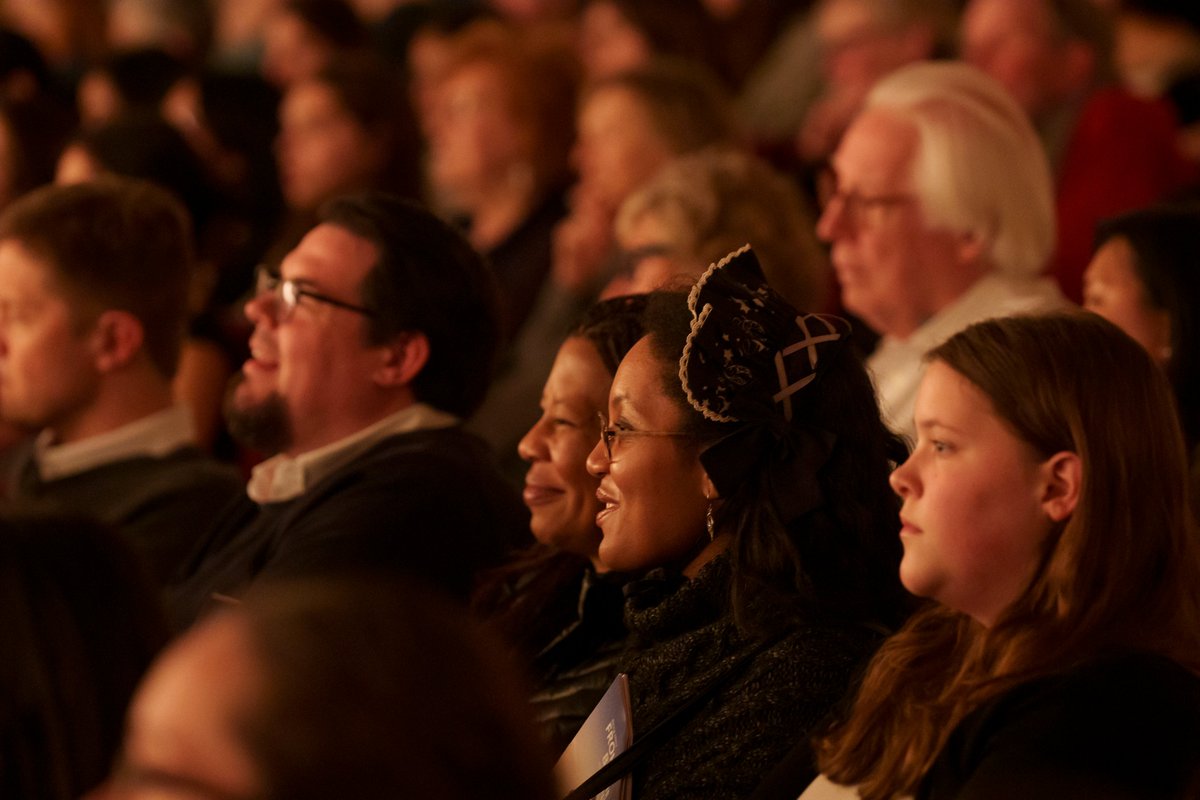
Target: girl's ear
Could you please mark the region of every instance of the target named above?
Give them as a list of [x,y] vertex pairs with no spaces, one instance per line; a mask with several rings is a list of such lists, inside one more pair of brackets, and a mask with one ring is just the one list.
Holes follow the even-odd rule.
[[1074,511],[1078,503],[1082,486],[1082,464],[1078,455],[1069,451],[1062,451],[1052,456],[1044,462],[1041,468],[1043,480],[1041,503],[1044,512],[1053,522],[1061,522],[1067,519]]

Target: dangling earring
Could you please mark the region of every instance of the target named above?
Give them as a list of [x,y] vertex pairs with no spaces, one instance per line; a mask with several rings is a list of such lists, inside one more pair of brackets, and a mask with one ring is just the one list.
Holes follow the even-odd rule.
[[711,500],[706,492],[705,498],[709,500],[706,511],[706,526],[708,537],[711,543],[715,538],[713,507]]

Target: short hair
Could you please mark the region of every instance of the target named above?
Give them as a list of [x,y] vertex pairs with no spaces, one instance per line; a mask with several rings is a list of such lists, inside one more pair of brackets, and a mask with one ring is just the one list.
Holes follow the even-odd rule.
[[418,400],[465,418],[481,403],[489,384],[500,337],[498,291],[494,274],[460,233],[419,204],[394,195],[376,192],[338,198],[326,204],[319,213],[319,222],[339,226],[371,242],[378,250],[378,260],[364,279],[360,291],[362,304],[374,314],[367,329],[370,342],[386,342],[404,332],[419,331],[430,341],[429,360],[411,384]]
[[261,671],[265,692],[239,716],[245,744],[264,782],[267,797],[300,800],[341,796],[369,800],[404,796],[453,800],[492,797],[508,800],[548,800],[551,796],[549,761],[535,739],[527,699],[503,646],[461,609],[420,586],[370,578],[327,579],[257,586],[231,614],[246,621],[253,659]]
[[139,680],[168,636],[157,593],[140,561],[119,536],[94,521],[70,517],[52,517],[23,513],[0,516],[0,649],[4,654],[0,670],[0,783],[5,797],[34,797],[61,800],[80,797],[100,783],[109,770],[121,740],[127,706]]
[[1169,318],[1171,355],[1166,364],[1166,372],[1174,390],[1186,440],[1192,449],[1200,442],[1200,276],[1196,273],[1200,260],[1200,205],[1161,205],[1133,211],[1099,222],[1096,234],[1096,249],[1115,237],[1127,241],[1133,253],[1133,266],[1145,290],[1145,299],[1150,306],[1166,312]]
[[814,219],[797,186],[760,159],[736,149],[714,147],[675,157],[622,203],[615,222],[617,231],[629,231],[643,215],[652,214],[666,227],[668,241],[659,242],[698,264],[695,278],[707,266],[747,243],[751,244],[772,287],[797,308],[821,308],[829,278],[825,257],[814,236]]
[[0,240],[15,240],[52,268],[80,312],[90,308],[124,310],[138,319],[144,329],[143,346],[156,370],[169,378],[175,373],[187,321],[187,299],[193,264],[190,226],[185,209],[166,191],[145,181],[106,176],[96,181],[68,186],[47,186],[25,195],[0,214]]
[[928,223],[978,237],[986,245],[991,268],[1012,276],[1033,276],[1042,273],[1054,248],[1056,223],[1053,181],[1044,148],[1024,111],[997,82],[969,64],[947,62],[923,62],[901,68],[880,81],[869,93],[863,109],[885,111],[913,125],[919,138],[911,175]]
[[581,99],[584,103],[592,96],[606,89],[622,89],[635,95],[645,107],[651,123],[673,153],[679,154],[716,144],[733,144],[737,138],[737,126],[728,94],[713,74],[699,65],[689,62],[663,58],[640,67],[599,80],[592,84]]

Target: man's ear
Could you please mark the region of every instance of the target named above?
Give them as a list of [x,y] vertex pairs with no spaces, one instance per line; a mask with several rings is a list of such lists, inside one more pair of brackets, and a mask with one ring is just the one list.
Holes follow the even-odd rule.
[[96,369],[102,373],[109,373],[132,362],[142,350],[144,342],[144,328],[140,320],[130,312],[114,309],[102,311],[93,326],[91,334]]
[[1062,451],[1050,457],[1041,466],[1043,480],[1041,502],[1042,511],[1054,522],[1061,522],[1067,519],[1074,511],[1078,503],[1082,486],[1083,473],[1081,460],[1077,454],[1069,451]]
[[428,361],[430,353],[430,345],[428,339],[424,333],[417,331],[399,334],[388,344],[381,346],[382,362],[377,368],[373,376],[376,383],[382,387],[404,386],[410,384],[425,366]]

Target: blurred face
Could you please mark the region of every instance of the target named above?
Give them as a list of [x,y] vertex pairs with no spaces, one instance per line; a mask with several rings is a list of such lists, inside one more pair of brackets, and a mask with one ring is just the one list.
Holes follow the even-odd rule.
[[[245,312],[254,329],[249,342],[251,356],[245,363],[228,410],[233,423],[251,423],[248,438],[253,439],[253,425],[260,424],[267,430],[277,430],[282,422],[288,433],[274,448],[293,454],[303,453],[352,434],[385,415],[384,404],[390,402],[372,378],[386,356],[386,348],[367,344],[367,319],[359,313],[303,295],[289,318],[280,319],[280,305],[275,294],[263,291],[245,305]],[[281,263],[281,278],[296,281],[304,289],[353,305],[361,305],[360,285],[379,257],[375,245],[336,225],[322,224],[313,229]]]
[[578,135],[574,158],[579,174],[580,188],[614,211],[626,196],[651,176],[673,156],[670,147],[656,131],[650,115],[634,93],[618,86],[595,91],[584,103],[578,118]]
[[85,128],[95,128],[116,118],[122,110],[123,103],[111,78],[105,73],[93,70],[87,73],[81,81],[77,93],[77,104],[81,125]]
[[672,240],[671,231],[667,229],[660,215],[649,210],[634,219],[622,229],[617,231],[617,241],[620,249],[621,269],[604,290],[604,296],[613,297],[622,295],[647,293],[662,287],[680,275],[696,276],[702,271],[700,265],[688,263],[676,249],[669,244]]
[[595,80],[645,65],[653,54],[649,43],[639,30],[630,22],[614,4],[600,0],[596,0],[585,5],[580,20],[579,53],[588,80]]
[[817,20],[817,33],[821,46],[823,68],[829,84],[867,88],[893,69],[915,57],[907,52],[901,32],[893,32],[883,27],[873,4],[852,0],[834,0],[821,5]]
[[606,410],[611,377],[592,344],[584,338],[574,337],[566,340],[560,349],[544,388],[541,401],[542,416],[518,444],[518,452],[530,465],[525,481],[523,498],[531,513],[531,530],[538,541],[569,552],[595,559],[600,541],[600,532],[596,525],[596,514],[603,508],[595,496],[599,481],[588,473],[585,462],[600,436],[599,415]]
[[277,144],[277,156],[283,193],[288,205],[294,208],[311,209],[335,195],[369,185],[373,171],[382,163],[381,146],[341,105],[334,91],[324,83],[306,81],[295,85],[287,91],[280,106],[280,135]]
[[312,78],[323,68],[333,55],[330,46],[320,39],[300,17],[285,11],[271,15],[263,31],[263,52],[261,69],[264,78],[279,87],[286,87],[295,82]]
[[958,237],[947,231],[932,228],[925,222],[911,174],[918,143],[916,129],[909,123],[884,111],[870,110],[860,115],[847,131],[831,161],[834,187],[816,227],[819,238],[832,244],[831,258],[842,294],[843,305],[877,332],[905,339],[946,303],[940,273],[949,273],[958,261]]
[[1044,0],[972,0],[965,9],[962,25],[962,58],[991,76],[1007,89],[1027,113],[1035,118],[1050,109],[1061,99],[1055,78],[1062,73],[1061,48],[1055,46],[1051,29],[1051,20],[1043,5]]
[[1133,248],[1125,237],[1114,237],[1107,240],[1096,253],[1084,275],[1084,307],[1110,321],[1143,346],[1153,357],[1161,362],[1169,361],[1171,350],[1170,318],[1168,312],[1152,305],[1137,271]]
[[245,624],[233,617],[218,616],[190,632],[165,651],[148,672],[131,704],[121,759],[110,781],[107,800],[150,800],[154,798],[247,798],[260,796],[260,775],[240,739],[237,726],[263,691]]
[[455,71],[442,83],[434,101],[434,112],[429,143],[430,177],[439,195],[465,206],[462,210],[470,211],[485,190],[493,189],[508,177],[513,166],[527,158],[527,149],[521,127],[511,113],[503,74],[497,67],[483,62],[475,62]]
[[662,566],[680,567],[689,576],[699,570],[698,559],[709,543],[704,516],[709,503],[704,490],[711,490],[692,439],[657,434],[681,432],[684,422],[683,412],[664,393],[661,382],[664,365],[653,355],[648,338],[643,338],[632,348],[620,364],[613,381],[608,404],[609,426],[618,433],[611,443],[611,458],[603,442],[596,445],[587,459],[588,471],[601,479],[597,496],[604,506],[595,519],[602,530],[599,559],[612,570],[633,571]]
[[57,441],[64,443],[78,439],[85,416],[96,396],[100,375],[96,364],[92,325],[83,323],[80,313],[60,287],[51,267],[14,239],[0,240],[0,416],[7,422],[35,430],[46,428],[53,429]]
[[906,589],[919,596],[932,598],[989,626],[1021,594],[1035,572],[1052,521],[1042,510],[1046,487],[1045,465],[1031,446],[1020,438],[996,415],[988,398],[972,383],[944,363],[935,360],[926,370],[916,398],[915,417],[918,440],[912,455],[891,476],[892,487],[903,498],[901,539],[905,550],[899,574]]

